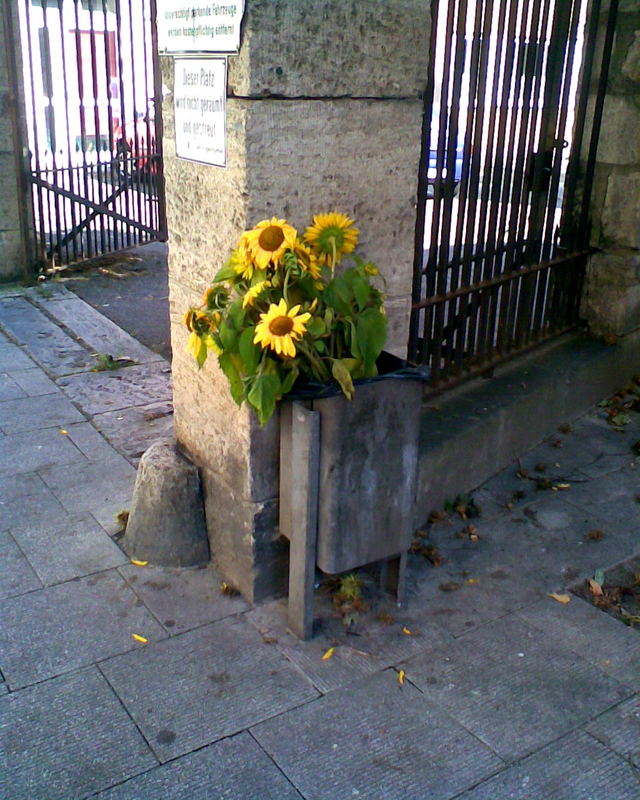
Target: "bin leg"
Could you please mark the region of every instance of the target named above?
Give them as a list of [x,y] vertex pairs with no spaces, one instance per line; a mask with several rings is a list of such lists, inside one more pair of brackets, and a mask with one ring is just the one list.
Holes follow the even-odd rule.
[[405,601],[406,581],[407,551],[397,556],[383,561],[380,566],[380,585],[381,589],[395,595],[398,606],[403,605]]
[[311,637],[313,629],[313,600],[316,558],[318,503],[320,416],[319,412],[310,410],[298,403],[293,403],[290,434],[291,449],[289,509],[291,527],[290,541],[288,628],[299,638],[305,640]]

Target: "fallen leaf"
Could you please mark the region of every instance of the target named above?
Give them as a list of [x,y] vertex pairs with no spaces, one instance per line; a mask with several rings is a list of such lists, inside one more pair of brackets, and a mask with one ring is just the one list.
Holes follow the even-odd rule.
[[133,559],[131,559],[131,564],[135,565],[136,566],[143,567],[147,566],[149,562],[148,561],[144,561]]
[[404,670],[400,670],[398,674],[398,681],[401,686],[404,684],[405,672]]
[[454,581],[449,582],[438,585],[438,589],[444,592],[450,592],[458,590],[461,588],[461,584]]
[[63,435],[68,435],[68,431],[66,429],[62,428],[61,427],[60,432]]
[[602,597],[604,593],[601,585],[594,580],[593,578],[589,578],[587,582],[589,587],[590,592],[597,597]]
[[378,620],[382,623],[386,625],[391,625],[394,621],[394,617],[390,613],[386,612],[381,612],[378,616]]
[[411,636],[413,635],[411,631],[406,626],[402,628],[402,633],[405,635]]
[[565,424],[561,424],[558,428],[559,433],[567,434],[569,433],[573,430],[571,425],[567,423],[563,423]]
[[566,490],[571,488],[571,485],[568,483],[558,483],[560,484],[556,484],[556,488],[560,490]]
[[572,600],[569,594],[550,593],[547,595],[551,598],[564,605],[568,604]]
[[145,637],[135,633],[131,634],[132,638],[138,642],[146,644],[147,642],[148,644],[148,639]]
[[471,585],[475,585],[479,583],[479,580],[476,578],[468,578],[465,582],[466,584]]
[[228,583],[224,581],[220,583],[220,592],[228,596],[236,596],[240,593],[237,589]]
[[604,537],[604,532],[599,529],[588,531],[585,536],[585,540],[590,541],[601,541]]
[[326,661],[332,658],[333,655],[335,650],[335,647],[331,647],[326,651],[322,657],[322,661]]

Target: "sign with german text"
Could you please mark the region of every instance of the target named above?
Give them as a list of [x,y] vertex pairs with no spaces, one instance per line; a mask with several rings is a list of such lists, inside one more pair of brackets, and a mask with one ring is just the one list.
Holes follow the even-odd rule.
[[244,0],[228,0],[221,2],[211,2],[207,0],[157,0],[157,26],[159,51],[167,53],[196,52],[237,53],[240,45],[240,27],[244,9]]
[[181,158],[221,167],[226,167],[226,58],[199,58],[201,59],[176,58],[174,62],[174,99],[176,155]]

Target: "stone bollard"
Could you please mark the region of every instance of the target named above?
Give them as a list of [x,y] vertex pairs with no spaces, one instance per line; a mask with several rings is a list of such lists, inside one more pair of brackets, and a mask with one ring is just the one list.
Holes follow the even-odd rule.
[[120,545],[131,558],[147,561],[153,565],[179,567],[202,565],[209,561],[209,546],[204,514],[199,475],[197,467],[180,454],[173,443],[156,442],[144,454],[139,465],[126,532]]

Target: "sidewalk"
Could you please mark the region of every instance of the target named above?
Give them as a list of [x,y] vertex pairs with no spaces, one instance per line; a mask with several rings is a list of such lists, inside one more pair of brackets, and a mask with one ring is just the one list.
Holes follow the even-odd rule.
[[[474,493],[482,514],[473,520],[473,537],[455,514],[430,525],[427,539],[445,558],[437,568],[420,555],[411,556],[407,608],[373,596],[371,610],[347,632],[325,593],[317,591],[318,636],[302,644],[286,633],[284,600],[250,608],[242,599],[221,594],[213,569],[177,570],[132,566],[114,541],[115,514],[130,504],[137,460],[151,442],[171,435],[169,365],[63,288],[38,289],[0,288],[0,781],[0,800],[232,800],[343,800],[354,797],[395,800],[640,800],[640,634],[574,595],[566,606],[548,597],[640,551],[640,470],[631,447],[640,437],[640,413],[618,433],[595,410],[521,459],[520,468],[532,475],[544,464],[544,476],[570,488],[544,491],[509,467]],[[132,359],[135,365],[95,373],[96,353]],[[594,541],[586,535],[597,528],[604,533]]]

